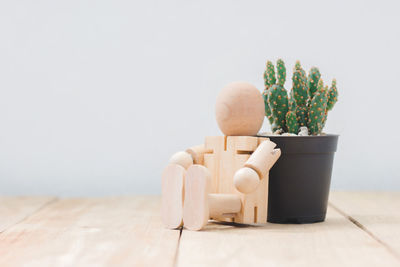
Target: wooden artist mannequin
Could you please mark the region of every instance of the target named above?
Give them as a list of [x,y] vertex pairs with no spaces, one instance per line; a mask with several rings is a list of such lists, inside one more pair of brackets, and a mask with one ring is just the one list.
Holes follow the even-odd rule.
[[268,177],[269,171],[281,154],[280,149],[275,149],[276,145],[267,138],[256,136],[263,123],[264,115],[264,101],[259,91],[253,85],[243,82],[236,82],[225,86],[217,98],[216,109],[216,117],[219,127],[225,136],[207,137],[204,145],[199,145],[177,153],[172,156],[162,175],[162,220],[166,227],[173,229],[183,226],[190,230],[200,230],[206,225],[209,219],[247,224],[252,223],[266,223],[268,202]]

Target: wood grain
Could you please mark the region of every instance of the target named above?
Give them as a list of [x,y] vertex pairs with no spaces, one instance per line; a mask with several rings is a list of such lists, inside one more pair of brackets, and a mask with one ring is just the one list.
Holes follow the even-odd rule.
[[2,232],[11,226],[21,221],[37,211],[47,204],[55,200],[55,197],[0,197],[0,233]]
[[362,228],[363,228],[379,241],[386,245],[400,260],[400,192],[387,192],[383,193],[373,192],[333,192],[330,196],[330,200],[333,206],[337,208],[348,216],[352,220]]
[[308,266],[400,266],[400,261],[387,251],[387,249],[339,213],[332,209],[328,209],[327,222],[314,224],[292,225],[267,224],[262,226],[234,227],[226,223],[208,224],[203,231],[196,232],[183,230],[180,242],[177,261],[177,266],[216,266],[220,267],[227,266]]
[[290,225],[268,224],[261,226],[250,225],[244,226],[225,223],[212,223],[207,225],[203,231],[197,232],[184,230],[179,242],[180,231],[164,229],[160,221],[160,197],[130,197],[65,199],[59,200],[49,197],[0,197],[0,266],[219,266],[353,266],[400,266],[399,254],[400,226],[400,193],[351,193],[333,192],[331,196],[327,219],[324,223],[301,225]]
[[55,202],[0,234],[0,266],[173,266],[180,233],[180,230],[167,230],[161,225],[160,210],[160,197],[119,197],[115,198],[67,199]]

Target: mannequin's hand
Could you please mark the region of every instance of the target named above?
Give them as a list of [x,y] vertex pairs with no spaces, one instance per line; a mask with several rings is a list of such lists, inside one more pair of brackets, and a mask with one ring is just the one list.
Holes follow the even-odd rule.
[[242,193],[247,194],[254,192],[257,188],[260,182],[260,178],[256,171],[250,168],[246,167],[239,169],[235,174],[233,179],[235,187],[238,191]]

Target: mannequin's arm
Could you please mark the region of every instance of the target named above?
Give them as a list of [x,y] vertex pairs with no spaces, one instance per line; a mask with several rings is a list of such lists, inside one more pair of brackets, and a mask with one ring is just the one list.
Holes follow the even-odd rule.
[[246,162],[243,168],[239,169],[234,176],[234,184],[237,190],[242,193],[246,194],[254,192],[256,190],[261,179],[267,175],[270,169],[275,163],[281,154],[280,149],[274,149],[276,144],[268,140],[266,140],[260,144],[250,157]]

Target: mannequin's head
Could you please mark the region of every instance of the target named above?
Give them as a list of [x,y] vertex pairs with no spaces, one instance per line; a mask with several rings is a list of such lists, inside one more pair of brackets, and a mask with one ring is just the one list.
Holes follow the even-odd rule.
[[216,107],[216,119],[220,129],[225,136],[252,136],[256,135],[262,126],[265,114],[265,107],[263,97],[256,87],[246,82],[234,82],[225,86],[221,91],[217,98]]

